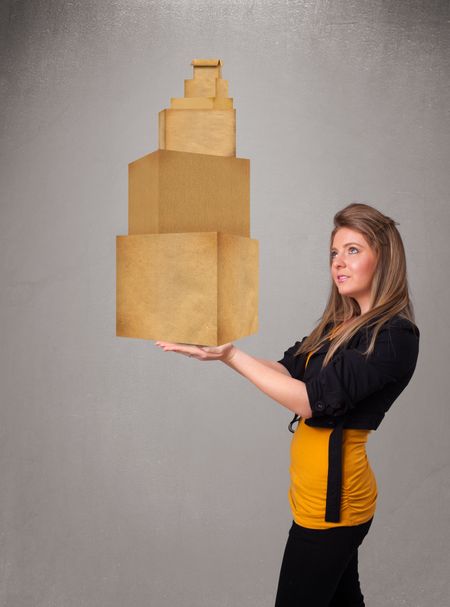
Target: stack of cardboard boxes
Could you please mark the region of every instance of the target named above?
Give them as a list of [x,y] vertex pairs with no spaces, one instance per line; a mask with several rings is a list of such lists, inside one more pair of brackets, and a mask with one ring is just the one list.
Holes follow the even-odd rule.
[[116,236],[116,335],[120,336],[213,346],[223,344],[254,333],[258,331],[258,280],[259,252],[258,241],[250,238],[250,161],[236,156],[236,111],[233,107],[233,99],[228,97],[228,82],[221,78],[221,61],[216,59],[192,60],[194,78],[185,81],[184,98],[172,98],[170,108],[159,112],[159,149],[129,163],[128,235]]

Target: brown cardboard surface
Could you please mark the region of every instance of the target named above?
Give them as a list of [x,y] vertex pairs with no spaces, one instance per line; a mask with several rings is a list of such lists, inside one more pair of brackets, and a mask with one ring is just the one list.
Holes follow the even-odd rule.
[[210,59],[193,59],[191,63],[191,65],[196,66],[221,66],[223,62],[219,59],[214,59],[208,58]]
[[233,99],[226,97],[183,97],[181,98],[171,98],[171,109],[233,109]]
[[227,157],[160,150],[129,163],[129,234],[217,231],[250,237],[250,160],[242,158]]
[[160,149],[225,156],[236,156],[236,124],[235,109],[169,109],[161,110],[159,114],[159,145]]
[[[220,78],[210,78],[206,77],[202,78],[198,77],[193,79],[188,79],[184,81],[184,94],[185,98],[202,97],[210,98],[215,97],[228,98],[228,81]],[[209,76],[210,74],[205,75]]]
[[228,97],[228,82],[221,78],[221,61],[214,59],[198,59],[192,61],[194,78],[185,82],[185,98],[171,98],[171,107],[159,112],[159,149],[129,163],[128,235],[116,236],[116,332],[117,336],[211,345],[217,345],[255,333],[258,329],[258,286],[259,242],[250,238],[250,160],[236,157],[236,114],[233,108],[233,99]]
[[258,328],[258,268],[259,250],[258,241],[239,236],[214,232],[128,235],[116,237],[116,332],[118,336],[171,341],[204,345],[218,345],[256,332]]

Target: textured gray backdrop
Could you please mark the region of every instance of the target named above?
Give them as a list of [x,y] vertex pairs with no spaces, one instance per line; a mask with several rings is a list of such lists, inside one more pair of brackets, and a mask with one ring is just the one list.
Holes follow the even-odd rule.
[[372,204],[398,220],[407,251],[411,290],[422,338],[416,375],[379,428],[369,439],[368,454],[380,488],[377,515],[361,550],[360,572],[368,607],[445,607],[448,598],[449,542],[449,283],[449,3],[444,1],[192,1],[188,2],[13,0],[1,2],[1,244],[0,591],[1,607],[272,607],[282,554],[291,520],[287,497],[291,414],[221,363],[203,363],[157,349],[152,342],[115,337],[115,235],[127,233],[127,163],[157,148],[157,113],[183,92],[183,79],[191,77],[193,57],[221,57],[237,111],[237,155],[251,159],[252,237],[260,241],[260,332],[235,344],[258,357],[276,359],[311,328],[323,310],[328,289],[327,248],[333,213],[353,200]]

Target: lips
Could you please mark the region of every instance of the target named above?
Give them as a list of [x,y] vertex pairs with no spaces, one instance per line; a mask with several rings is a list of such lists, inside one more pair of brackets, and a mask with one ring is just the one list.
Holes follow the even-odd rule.
[[349,276],[345,275],[338,275],[337,278],[338,282],[344,282],[350,278]]

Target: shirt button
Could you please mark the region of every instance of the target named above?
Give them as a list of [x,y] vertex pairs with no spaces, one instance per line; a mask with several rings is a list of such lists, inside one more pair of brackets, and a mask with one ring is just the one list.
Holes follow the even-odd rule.
[[316,404],[316,408],[321,411],[324,410],[325,406],[325,404],[321,401],[317,401]]

